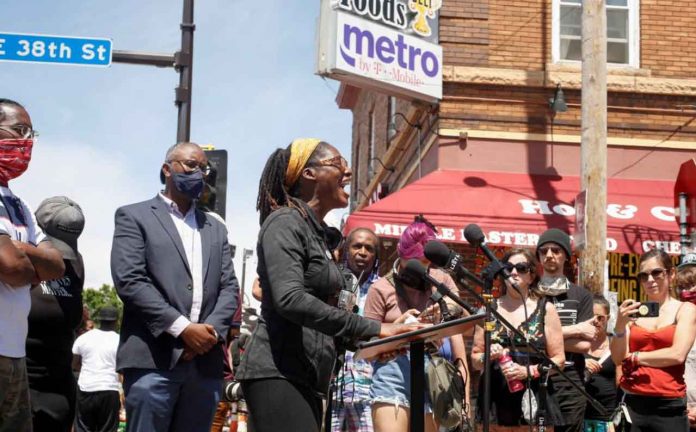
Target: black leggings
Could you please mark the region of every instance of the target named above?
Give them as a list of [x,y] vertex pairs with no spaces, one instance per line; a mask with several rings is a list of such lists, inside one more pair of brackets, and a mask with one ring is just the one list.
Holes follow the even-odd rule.
[[624,402],[628,406],[631,419],[631,432],[685,432],[689,430],[688,419],[686,413],[686,403],[684,398],[668,398],[645,396],[626,394]]
[[296,385],[284,379],[269,378],[271,379],[246,380],[241,382],[243,394],[249,411],[249,432],[267,432],[288,431],[317,432],[321,430],[322,406],[322,399],[310,389]]

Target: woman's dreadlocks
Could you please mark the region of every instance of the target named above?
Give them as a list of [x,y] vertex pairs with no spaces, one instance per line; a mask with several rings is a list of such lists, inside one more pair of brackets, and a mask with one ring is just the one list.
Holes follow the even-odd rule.
[[[285,185],[285,178],[290,156],[290,146],[284,149],[276,149],[271,155],[267,161],[261,176],[259,183],[259,189],[256,208],[260,213],[260,224],[262,225],[268,216],[274,211],[282,207],[290,207],[297,208],[305,218],[306,216],[304,209],[295,203],[294,198],[299,194],[299,181],[289,191]],[[308,166],[325,155],[328,144],[324,142],[320,142],[312,155],[306,165]]]
[[267,217],[275,210],[280,207],[292,205],[291,198],[284,184],[285,174],[287,169],[290,152],[288,149],[281,149],[279,148],[270,156],[266,163],[259,182],[259,190],[257,200],[257,209],[260,213],[260,225],[262,225]]

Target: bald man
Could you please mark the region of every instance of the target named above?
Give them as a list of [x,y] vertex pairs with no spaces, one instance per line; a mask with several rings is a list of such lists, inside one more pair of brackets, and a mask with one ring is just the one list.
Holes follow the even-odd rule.
[[165,187],[154,199],[119,208],[116,212],[111,267],[115,287],[125,305],[116,368],[123,373],[129,431],[167,432],[171,431],[208,432],[221,394],[223,374],[223,347],[238,302],[239,288],[232,264],[226,228],[219,219],[196,208],[196,202],[201,195],[209,168],[205,154],[197,144],[183,143],[171,147],[167,152],[159,175]]

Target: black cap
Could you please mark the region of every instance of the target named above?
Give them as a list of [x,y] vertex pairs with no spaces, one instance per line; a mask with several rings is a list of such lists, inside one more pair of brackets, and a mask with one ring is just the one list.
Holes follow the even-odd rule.
[[551,228],[540,235],[537,245],[536,250],[537,257],[539,253],[539,248],[543,245],[547,243],[555,243],[565,251],[567,260],[568,258],[569,260],[572,254],[571,249],[570,236],[562,230],[555,228]]
[[109,306],[102,307],[97,314],[96,320],[101,321],[108,321],[112,322],[118,320],[118,311],[115,307]]

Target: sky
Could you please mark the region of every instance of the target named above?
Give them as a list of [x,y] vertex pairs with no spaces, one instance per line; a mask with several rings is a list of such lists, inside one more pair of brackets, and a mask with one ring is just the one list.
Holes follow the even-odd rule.
[[[242,272],[241,249],[255,249],[259,215],[255,209],[259,178],[266,160],[274,149],[287,146],[295,137],[318,137],[333,144],[348,158],[350,151],[352,117],[349,111],[339,110],[335,102],[338,82],[315,76],[315,32],[319,9],[319,0],[290,2],[286,0],[243,1],[239,0],[208,0],[195,2],[195,20],[191,141],[228,150],[227,223],[230,241],[238,246],[235,269],[239,278]],[[114,213],[119,206],[150,199],[162,189],[158,177],[166,149],[176,141],[177,111],[173,101],[179,75],[171,68],[118,64],[107,68],[0,62],[0,96],[16,100],[26,106],[40,135],[27,173],[10,183],[11,189],[35,209],[44,198],[64,194],[80,204],[86,216],[86,226],[78,244],[85,261],[87,288],[112,283],[109,265]],[[60,0],[3,0],[0,32],[111,38],[114,49],[165,53],[172,53],[180,47],[181,0]],[[256,265],[255,257],[247,262],[246,290],[249,294]],[[340,219],[342,211],[329,216],[334,222]]]

